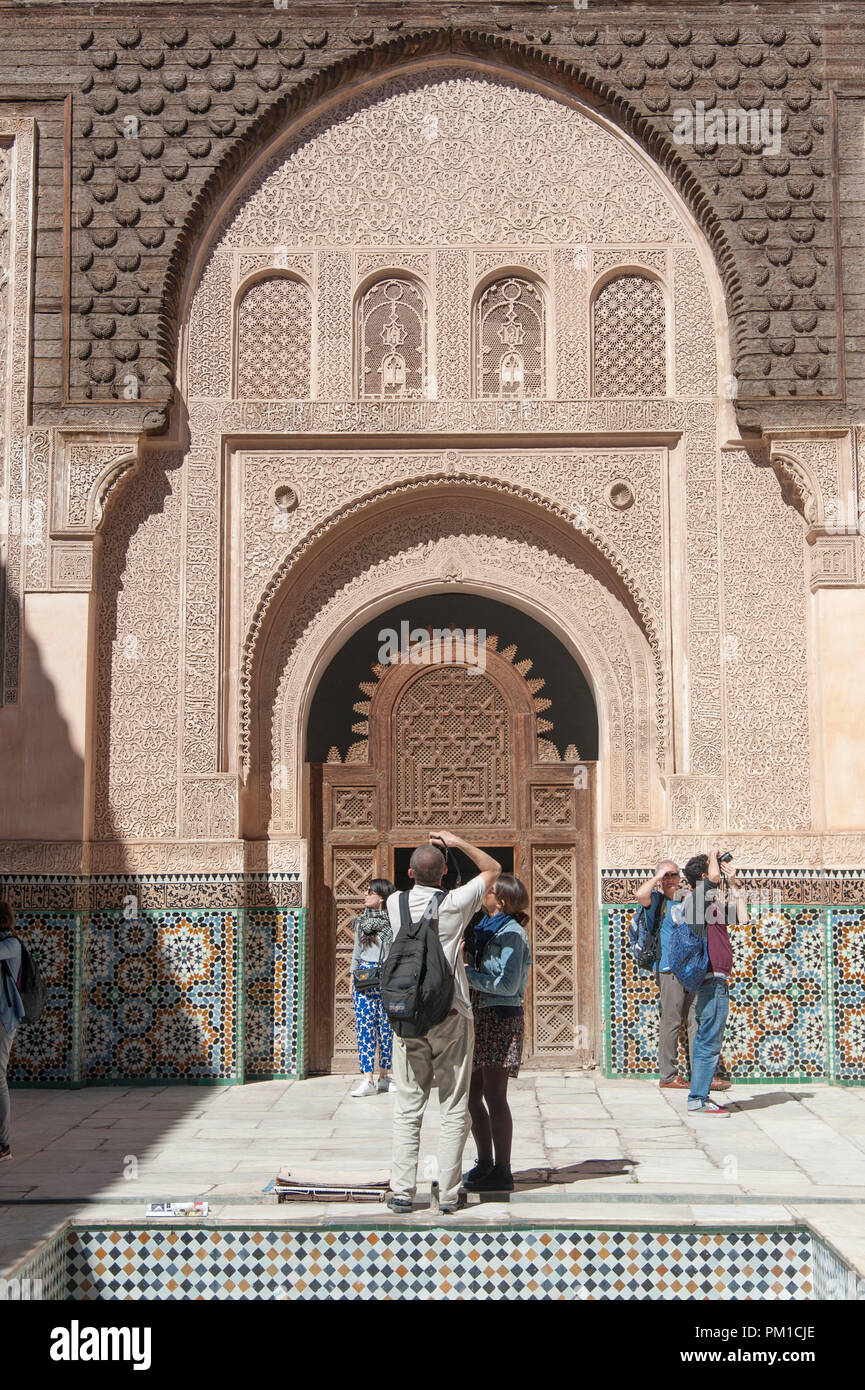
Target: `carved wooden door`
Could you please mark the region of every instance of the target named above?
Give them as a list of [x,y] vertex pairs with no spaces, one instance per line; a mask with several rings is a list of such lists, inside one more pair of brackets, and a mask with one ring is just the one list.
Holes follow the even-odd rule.
[[351,923],[371,876],[393,877],[396,855],[426,840],[430,829],[452,828],[475,844],[513,849],[514,870],[530,888],[533,965],[526,1002],[526,1059],[539,1066],[572,1065],[593,1055],[597,1028],[598,1000],[592,838],[594,767],[584,764],[577,779],[573,764],[549,760],[551,743],[538,738],[538,707],[533,687],[505,654],[489,651],[483,672],[458,663],[382,668],[369,700],[354,709],[367,714],[366,739],[352,748],[351,761],[312,767],[312,912],[313,992],[310,1049],[312,1070],[354,1071],[358,1068],[349,964],[352,946]]

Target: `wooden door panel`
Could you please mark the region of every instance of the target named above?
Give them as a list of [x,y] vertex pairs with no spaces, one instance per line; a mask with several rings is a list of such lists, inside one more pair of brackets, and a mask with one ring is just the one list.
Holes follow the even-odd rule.
[[533,1028],[532,1051],[537,1054],[558,1055],[573,1054],[575,1050],[575,1008],[576,964],[575,955],[577,922],[575,845],[533,847],[532,854],[533,1006]]
[[363,906],[363,894],[371,878],[376,877],[376,845],[363,847],[347,846],[333,848],[331,852],[331,876],[333,903],[332,923],[335,934],[335,960],[333,1034],[333,1053],[334,1065],[340,1060],[357,1064],[355,1023],[350,968],[353,945],[352,921]]
[[318,1018],[312,1021],[318,1070],[353,1071],[358,1065],[350,971],[352,923],[370,878],[387,873],[394,846],[423,842],[431,828],[457,829],[478,845],[513,844],[515,871],[530,888],[533,963],[526,999],[526,1059],[539,1066],[574,1065],[591,1057],[597,1024],[597,945],[594,939],[593,768],[586,791],[576,791],[572,765],[539,761],[535,710],[523,674],[498,653],[492,651],[486,672],[469,674],[461,667],[389,670],[380,680],[369,710],[369,763],[329,764],[313,769],[313,835],[318,841],[309,858],[314,881],[313,955],[316,962],[313,992]]

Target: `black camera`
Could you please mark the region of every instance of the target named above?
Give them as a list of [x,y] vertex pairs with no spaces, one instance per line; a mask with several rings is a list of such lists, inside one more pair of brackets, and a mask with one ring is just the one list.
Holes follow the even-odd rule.
[[720,864],[732,861],[733,857],[732,852],[726,851],[717,855],[719,864]]

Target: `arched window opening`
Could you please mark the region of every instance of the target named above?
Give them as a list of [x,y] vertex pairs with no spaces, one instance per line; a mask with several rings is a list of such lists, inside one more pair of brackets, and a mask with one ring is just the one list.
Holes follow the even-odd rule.
[[544,395],[545,370],[544,353],[545,329],[545,307],[541,289],[533,281],[517,277],[508,277],[493,281],[478,298],[476,309],[476,371],[477,393],[484,397],[535,397]]
[[358,318],[359,340],[359,393],[363,398],[416,397],[424,396],[427,373],[427,316],[426,301],[421,287],[412,280],[402,277],[390,277],[371,284],[361,298]]
[[311,355],[312,309],[309,289],[303,282],[285,276],[261,280],[252,285],[240,301],[237,316],[237,354],[236,395],[243,399],[308,399],[311,395]]

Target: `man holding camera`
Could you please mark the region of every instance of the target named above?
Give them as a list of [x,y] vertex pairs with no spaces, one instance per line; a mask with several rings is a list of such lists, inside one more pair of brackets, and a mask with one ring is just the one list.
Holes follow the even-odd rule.
[[[415,1192],[422,1120],[433,1083],[439,1088],[440,1130],[438,1166],[441,1212],[449,1214],[457,1209],[462,1173],[462,1155],[470,1125],[468,1102],[474,1042],[474,1025],[467,978],[461,948],[465,929],[501,873],[501,865],[486,853],[449,831],[430,833],[430,842],[413,850],[408,873],[414,884],[407,898],[411,921],[416,922],[440,888],[448,865],[440,846],[461,850],[479,870],[477,876],[446,894],[438,907],[437,934],[454,979],[453,1005],[448,1016],[421,1037],[394,1037],[394,1069],[396,1088],[389,1209],[396,1212],[410,1213]],[[398,892],[389,895],[386,906],[396,941],[401,927]]]
[[747,921],[745,891],[739,882],[730,854],[713,851],[710,855],[696,855],[687,862],[683,870],[691,889],[682,906],[683,919],[696,934],[705,937],[707,943],[709,968],[696,992],[695,1009],[697,1028],[692,1047],[691,1083],[687,1104],[688,1112],[713,1117],[728,1117],[731,1111],[711,1100],[709,1093],[720,1055],[729,1009],[729,979],[732,972],[732,950],[727,930],[723,899],[718,894],[723,875],[730,898],[736,902],[737,923],[744,925]]
[[[636,891],[636,900],[646,911],[650,922],[659,934],[660,954],[658,965],[658,980],[660,996],[659,1047],[659,1087],[664,1088],[689,1089],[689,1082],[679,1074],[677,1065],[678,1043],[682,1022],[687,1026],[689,1063],[697,1030],[697,1020],[695,1010],[696,994],[684,987],[669,967],[669,948],[673,925],[672,908],[681,885],[681,874],[676,864],[669,859],[658,864],[654,876]],[[728,1090],[730,1083],[717,1075],[711,1080],[711,1091]]]

